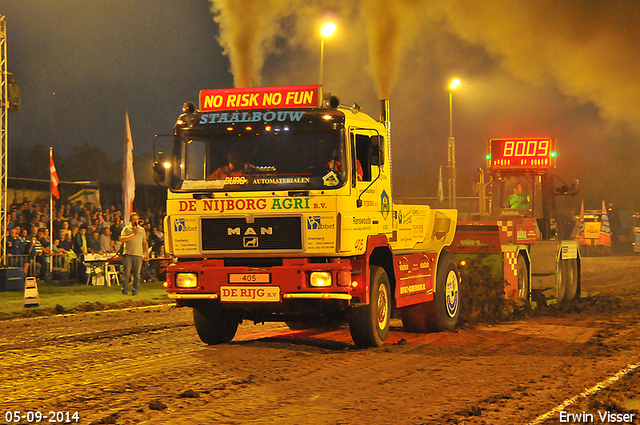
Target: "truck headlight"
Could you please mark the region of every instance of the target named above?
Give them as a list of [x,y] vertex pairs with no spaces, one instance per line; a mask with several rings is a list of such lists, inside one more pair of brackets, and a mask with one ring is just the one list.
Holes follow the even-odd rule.
[[312,287],[328,287],[332,285],[332,274],[329,272],[311,272],[309,278],[309,285]]
[[198,282],[197,281],[197,273],[177,273],[175,280],[175,286],[181,288],[192,288],[197,287]]

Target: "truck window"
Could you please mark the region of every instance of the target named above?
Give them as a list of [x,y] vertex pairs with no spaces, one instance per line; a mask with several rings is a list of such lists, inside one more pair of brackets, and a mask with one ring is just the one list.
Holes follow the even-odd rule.
[[[344,116],[308,112],[295,117],[302,118],[297,121],[267,122],[253,122],[236,126],[226,123],[210,123],[206,117],[196,117],[196,122],[206,123],[200,126],[193,126],[179,131],[173,151],[175,156],[181,157],[177,162],[182,169],[175,170],[173,175],[180,178],[172,186],[177,189],[205,189],[231,191],[264,190],[322,190],[338,188],[345,184],[349,165],[345,147]],[[295,115],[282,114],[287,117]]]
[[362,172],[362,178],[358,179],[358,180],[370,182],[371,180],[370,149],[371,141],[370,137],[367,135],[356,134],[355,137],[355,150],[354,148],[356,162],[354,168],[354,173],[357,173],[358,169],[357,161],[358,163],[359,161]]
[[530,217],[534,202],[533,182],[531,178],[516,176],[504,176],[497,179],[493,182],[493,198],[492,202],[493,208],[497,207],[499,211],[494,210],[494,214],[503,215],[513,215],[526,216]]
[[204,179],[206,176],[206,145],[204,141],[200,140],[190,140],[186,142],[185,157],[185,161],[186,165],[185,169],[186,173],[186,179]]

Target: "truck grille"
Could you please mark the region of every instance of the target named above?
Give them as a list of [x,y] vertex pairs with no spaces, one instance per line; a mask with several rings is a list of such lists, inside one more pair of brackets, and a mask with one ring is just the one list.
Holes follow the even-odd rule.
[[248,224],[243,216],[242,218],[203,218],[201,222],[202,236],[202,251],[244,251],[267,250],[302,250],[302,230],[300,217],[268,217],[262,218],[256,217],[254,223]]

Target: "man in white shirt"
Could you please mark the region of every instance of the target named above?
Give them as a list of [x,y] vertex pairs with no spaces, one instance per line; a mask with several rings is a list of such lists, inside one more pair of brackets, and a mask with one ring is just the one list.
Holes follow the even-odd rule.
[[147,254],[148,248],[145,229],[139,224],[139,215],[134,211],[130,216],[130,224],[123,228],[119,239],[124,245],[123,257],[124,275],[124,280],[122,290],[123,295],[128,295],[129,276],[133,274],[132,296],[137,295],[139,288],[140,274],[144,258]]

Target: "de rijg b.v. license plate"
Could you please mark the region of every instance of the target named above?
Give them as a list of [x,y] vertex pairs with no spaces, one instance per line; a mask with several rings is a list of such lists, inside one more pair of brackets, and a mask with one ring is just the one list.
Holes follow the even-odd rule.
[[280,302],[280,288],[276,286],[253,286],[239,285],[237,286],[222,286],[220,300],[223,302]]

